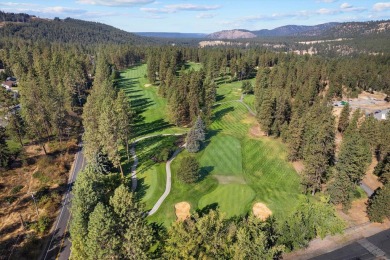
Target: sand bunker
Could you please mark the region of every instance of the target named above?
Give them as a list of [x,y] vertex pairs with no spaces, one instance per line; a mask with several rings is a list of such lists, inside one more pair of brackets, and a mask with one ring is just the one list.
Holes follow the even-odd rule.
[[261,203],[255,203],[253,207],[253,214],[258,218],[264,221],[272,214],[272,212],[265,204]]
[[152,86],[152,84],[145,84],[144,87],[148,87]]
[[190,207],[191,207],[189,203],[187,202],[181,202],[176,204],[175,205],[175,212],[177,219],[177,221],[182,221],[190,217]]

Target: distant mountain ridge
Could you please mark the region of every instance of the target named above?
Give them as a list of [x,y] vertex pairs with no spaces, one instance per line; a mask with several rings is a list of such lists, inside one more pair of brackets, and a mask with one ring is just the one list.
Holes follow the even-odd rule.
[[255,38],[258,36],[257,35],[251,32],[246,30],[235,29],[233,30],[225,30],[217,32],[207,35],[207,38],[210,39],[242,39]]
[[197,39],[198,38],[204,38],[208,35],[207,34],[201,33],[187,33],[169,32],[134,32],[134,34],[141,36],[147,37],[162,38],[193,38]]
[[321,24],[312,26],[298,25],[289,25],[278,27],[274,29],[270,30],[266,29],[256,31],[252,31],[256,36],[261,37],[273,37],[296,36],[315,36],[319,35],[325,31],[338,25],[340,24],[335,22],[331,22],[329,23]]

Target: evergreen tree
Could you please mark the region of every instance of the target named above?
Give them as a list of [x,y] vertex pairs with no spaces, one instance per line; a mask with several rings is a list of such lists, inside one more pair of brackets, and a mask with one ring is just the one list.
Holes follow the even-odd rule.
[[183,158],[180,164],[180,170],[178,176],[180,180],[186,183],[192,183],[196,182],[199,178],[200,177],[199,170],[199,164],[195,158],[193,157],[188,156]]
[[205,131],[206,128],[204,123],[201,117],[199,116],[198,116],[196,121],[193,127],[194,129],[195,135],[197,140],[200,141],[205,141],[206,136]]
[[13,113],[12,112],[9,118],[9,123],[7,126],[7,128],[9,135],[18,140],[21,146],[23,146],[23,138],[25,137],[26,133],[26,128],[25,123],[18,110]]
[[350,107],[348,103],[343,107],[343,108],[340,115],[338,126],[338,130],[340,133],[344,133],[344,132],[347,128],[349,124]]
[[343,141],[340,150],[338,158],[338,162],[336,166],[337,171],[343,172],[348,176],[352,183],[356,185],[360,182],[364,175],[367,167],[371,161],[371,154],[370,149],[368,144],[361,136],[357,130],[348,129],[345,133]]
[[284,245],[277,245],[277,239],[273,239],[280,236],[274,233],[275,225],[276,224],[271,221],[264,222],[255,217],[252,215],[247,218],[245,218],[241,221],[239,226],[236,232],[236,240],[232,247],[233,255],[232,259],[278,259],[284,251]]
[[354,191],[356,187],[355,186],[351,181],[348,175],[343,171],[339,172],[340,171],[336,171],[335,174],[334,179],[329,183],[328,192],[330,196],[330,201],[335,204],[342,204],[344,210],[348,210],[350,208],[353,196],[353,191]]
[[390,183],[386,183],[382,188],[378,188],[375,192],[373,196],[369,199],[368,203],[367,212],[369,217],[371,221],[378,222],[382,222],[386,218],[390,218]]
[[6,142],[7,134],[6,136],[6,131],[4,127],[0,126],[0,168],[4,168],[8,166],[9,165],[11,153],[8,146]]
[[114,194],[110,199],[109,203],[115,216],[116,235],[120,238],[120,257],[126,259],[149,259],[148,255],[152,246],[153,238],[153,232],[146,221],[143,216],[144,210],[142,206],[136,200],[131,192],[123,184],[116,188]]
[[116,233],[116,229],[115,220],[113,215],[109,208],[105,207],[102,203],[99,202],[94,209],[90,216],[88,227],[88,234],[86,238],[86,245],[87,259],[112,259],[118,257],[119,250],[120,240]]
[[129,141],[131,133],[131,125],[133,121],[133,118],[135,114],[132,110],[130,104],[130,103],[124,91],[121,89],[118,93],[115,103],[114,103],[116,115],[116,122],[118,126],[118,137],[123,145],[126,147],[126,151],[128,160],[130,160]]
[[262,127],[262,129],[267,135],[267,136],[271,134],[272,125],[274,120],[275,106],[274,102],[271,96],[270,91],[266,91],[264,95],[263,100],[260,107],[260,110],[257,110],[257,116],[258,120]]

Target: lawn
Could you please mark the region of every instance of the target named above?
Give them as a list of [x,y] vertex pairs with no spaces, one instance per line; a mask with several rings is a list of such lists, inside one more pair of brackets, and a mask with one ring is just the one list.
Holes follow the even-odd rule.
[[[243,104],[236,102],[228,102],[215,107],[215,119],[209,128],[208,137],[205,148],[195,155],[201,166],[202,179],[198,183],[190,185],[182,183],[174,176],[171,193],[151,220],[168,225],[175,220],[174,209],[174,204],[183,201],[190,201],[192,213],[197,209],[218,207],[228,217],[239,216],[247,213],[255,202],[263,202],[271,209],[276,216],[283,217],[296,206],[297,199],[300,195],[300,184],[299,177],[290,163],[286,161],[286,146],[279,140],[266,137],[253,138],[248,135],[250,129],[257,121],[249,114]],[[180,158],[190,155],[184,150],[172,164],[172,171],[175,176],[179,171]]]
[[117,81],[117,86],[119,89],[123,89],[131,101],[131,105],[137,114],[137,119],[134,128],[134,136],[140,137],[153,134],[174,133],[183,132],[183,129],[174,126],[167,121],[167,100],[158,95],[158,87],[153,85],[148,84],[147,78],[145,78],[147,66],[144,64],[142,65],[135,66],[121,72],[120,77]]
[[[201,151],[196,154],[190,154],[184,149],[172,163],[172,185],[171,192],[159,209],[149,220],[169,226],[175,219],[174,205],[179,202],[186,201],[191,204],[191,213],[198,209],[218,207],[227,217],[240,216],[249,212],[254,202],[263,202],[278,216],[285,216],[287,212],[293,209],[300,194],[299,177],[291,165],[286,159],[286,147],[280,140],[264,137],[255,138],[249,134],[251,127],[257,124],[255,118],[249,114],[245,106],[238,101],[241,96],[241,82],[224,83],[220,79],[217,91],[219,101],[214,107],[214,119],[208,130],[207,139]],[[121,78],[118,82],[118,87],[124,89],[129,96],[132,106],[136,110],[138,117],[134,129],[136,137],[166,133],[183,133],[185,129],[172,126],[167,122],[167,101],[158,95],[158,86],[147,85],[146,72],[146,65],[140,65],[121,72]],[[166,180],[165,163],[156,164],[150,158],[150,154],[161,146],[161,142],[165,137],[160,136],[143,140],[136,144],[136,152],[139,158],[139,165],[137,171],[139,180],[138,195],[145,204],[147,209],[151,209],[154,204],[165,190]],[[195,156],[200,164],[201,179],[196,184],[184,184],[178,178],[180,161],[186,156]],[[244,99],[252,108],[254,101],[253,95],[246,95]],[[187,69],[201,69],[199,64],[189,63]]]

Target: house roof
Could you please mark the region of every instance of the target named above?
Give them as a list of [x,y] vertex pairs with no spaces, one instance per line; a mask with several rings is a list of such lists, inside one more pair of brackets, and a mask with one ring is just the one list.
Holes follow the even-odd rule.
[[8,81],[10,80],[2,82],[2,85],[5,86],[11,87],[14,86],[15,82],[16,81]]

